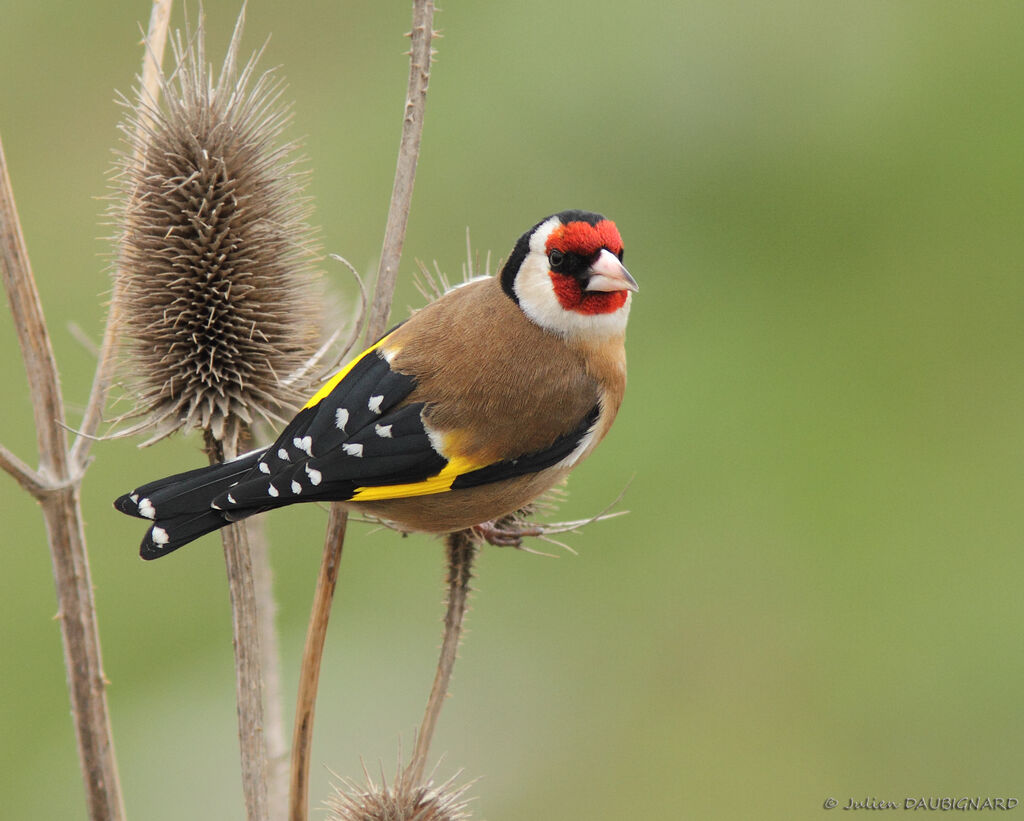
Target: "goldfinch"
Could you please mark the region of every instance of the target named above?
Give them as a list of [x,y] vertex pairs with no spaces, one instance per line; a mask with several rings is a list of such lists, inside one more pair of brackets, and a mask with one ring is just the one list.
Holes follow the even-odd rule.
[[483,277],[457,287],[413,315],[347,364],[306,403],[273,444],[224,463],[192,470],[143,485],[114,501],[118,511],[154,521],[140,545],[143,559],[160,558],[204,534],[250,515],[297,502],[336,501],[391,521],[406,530],[444,533],[489,523],[526,505],[567,475],[606,435],[621,405],[626,381],[624,335],[635,281],[624,266],[622,240],[614,223],[598,214],[566,210],[542,220],[521,236],[498,277]]

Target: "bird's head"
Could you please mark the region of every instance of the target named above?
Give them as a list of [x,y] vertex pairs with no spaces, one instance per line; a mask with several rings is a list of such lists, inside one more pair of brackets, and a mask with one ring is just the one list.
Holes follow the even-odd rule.
[[519,239],[500,275],[503,289],[520,307],[529,318],[545,329],[565,335],[602,335],[624,332],[632,292],[639,290],[637,284],[622,263],[623,245],[615,224],[601,215],[582,211],[564,211],[542,220]]

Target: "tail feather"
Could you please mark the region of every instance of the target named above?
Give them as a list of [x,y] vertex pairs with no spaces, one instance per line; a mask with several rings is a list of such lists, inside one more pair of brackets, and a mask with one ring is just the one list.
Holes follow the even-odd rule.
[[154,521],[141,543],[140,555],[147,560],[161,557],[205,534],[224,526],[235,520],[260,511],[232,511],[231,520],[221,511],[212,507],[211,502],[229,488],[254,467],[265,450],[260,450],[246,454],[231,461],[181,473],[148,483],[116,499],[113,507],[125,514]]

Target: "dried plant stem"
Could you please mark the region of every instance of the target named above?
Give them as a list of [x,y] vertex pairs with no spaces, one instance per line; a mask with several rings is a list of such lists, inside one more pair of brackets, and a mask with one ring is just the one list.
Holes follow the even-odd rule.
[[291,789],[289,803],[289,818],[295,821],[306,820],[308,813],[308,795],[309,767],[317,690],[328,621],[339,572],[347,520],[345,515],[335,518],[331,517],[316,588],[302,659],[291,757]]
[[374,295],[370,310],[366,333],[367,341],[376,340],[384,331],[388,321],[406,230],[420,148],[431,65],[432,51],[434,5],[432,0],[415,0],[413,14],[413,24],[411,32],[410,69],[400,146]]
[[16,210],[3,148],[0,142],[0,267],[27,373],[36,426],[39,468],[34,472],[4,447],[0,463],[41,502],[52,559],[71,706],[86,792],[89,817],[93,821],[121,821],[124,811],[106,698],[98,630],[83,529],[79,492],[81,473],[70,461],[64,427],[65,417],[56,364]]
[[[267,758],[264,734],[263,663],[260,643],[260,610],[256,595],[249,539],[249,522],[240,521],[221,530],[231,604],[236,677],[236,693],[243,793],[248,821],[265,821],[269,820],[267,778]],[[212,465],[236,457],[238,449],[238,436],[228,436],[225,442],[217,441],[208,431],[204,433],[206,451]]]
[[[121,305],[120,283],[124,278],[116,275],[98,361],[84,417],[79,427],[79,434],[72,447],[71,454],[74,465],[84,469],[95,434],[100,424],[107,397],[112,383],[117,351]],[[145,47],[139,92],[140,100],[155,105],[160,93],[160,74],[167,36],[173,0],[154,0],[147,32],[144,43]],[[145,143],[145,119],[140,119],[136,144],[136,154],[141,157]],[[148,109],[140,105],[139,111]]]
[[[432,0],[415,0],[411,33],[410,68],[399,153],[374,296],[369,311],[365,338],[372,342],[384,332],[389,316],[406,229],[419,153],[432,55],[434,5]],[[306,821],[308,814],[308,784],[314,708],[322,654],[331,605],[336,587],[347,524],[347,512],[340,504],[331,507],[325,540],[324,554],[319,572],[300,674],[292,752],[290,814],[291,821]]]
[[405,774],[411,784],[419,784],[422,780],[434,731],[446,697],[462,633],[462,627],[467,607],[473,563],[478,547],[478,539],[470,529],[449,534],[446,538],[448,564],[447,601],[443,638],[435,677],[410,762]]
[[271,819],[285,819],[288,797],[288,752],[283,707],[280,654],[276,622],[277,608],[273,593],[273,576],[264,521],[260,516],[247,521],[259,622],[258,628],[262,665],[265,717],[265,741],[268,770],[267,777],[268,812]]

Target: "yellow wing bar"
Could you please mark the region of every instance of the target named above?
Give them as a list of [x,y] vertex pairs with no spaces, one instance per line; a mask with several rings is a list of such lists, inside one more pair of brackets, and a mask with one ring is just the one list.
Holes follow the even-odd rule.
[[424,480],[412,483],[364,487],[357,488],[350,501],[370,501],[436,494],[451,490],[451,485],[458,476],[484,466],[462,457],[453,457],[439,473]]
[[336,374],[317,391],[304,406],[303,409],[314,407],[330,394],[333,390],[348,374],[355,366],[360,361],[369,354],[382,346],[392,334],[388,334],[376,342],[356,357],[351,360]]

